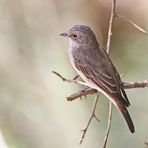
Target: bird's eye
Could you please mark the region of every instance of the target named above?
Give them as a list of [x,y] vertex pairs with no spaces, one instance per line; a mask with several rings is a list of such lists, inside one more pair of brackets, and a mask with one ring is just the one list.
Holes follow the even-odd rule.
[[72,34],[72,37],[75,38],[78,36],[76,34]]

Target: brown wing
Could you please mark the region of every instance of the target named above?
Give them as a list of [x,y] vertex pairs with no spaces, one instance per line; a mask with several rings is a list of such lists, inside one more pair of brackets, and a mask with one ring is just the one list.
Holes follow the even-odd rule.
[[[100,88],[113,98],[114,98],[114,100],[120,104],[125,106],[129,106],[129,102],[128,99],[122,97],[121,90],[122,92],[121,86],[121,82],[120,77],[114,66],[111,61],[109,57],[103,50],[95,51],[93,49],[93,52],[89,52],[89,54],[91,55],[87,56],[84,54],[79,54],[79,58],[78,55],[74,55],[74,61],[76,68],[80,71],[89,79]],[[92,59],[90,59],[90,57],[95,57]]]
[[[128,106],[131,105],[129,101],[125,91],[122,86],[123,85],[120,85],[120,89],[122,94],[123,94],[124,97],[128,104]],[[121,79],[119,74],[117,72],[116,76],[119,83],[120,81],[120,84],[121,84]]]

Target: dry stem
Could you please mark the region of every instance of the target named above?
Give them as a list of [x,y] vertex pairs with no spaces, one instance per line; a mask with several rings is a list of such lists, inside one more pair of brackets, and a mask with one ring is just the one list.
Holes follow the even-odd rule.
[[123,20],[127,22],[137,29],[141,32],[148,36],[148,33],[145,31],[147,30],[145,30],[138,25],[136,24],[135,23],[124,16],[123,15],[115,14],[116,17]]
[[[85,96],[89,94],[93,94],[97,93],[97,90],[92,88],[87,88],[85,89],[80,91],[68,97],[67,98],[68,101],[72,101],[81,97]],[[125,83],[127,82],[121,82],[124,84],[122,84],[124,89],[127,89],[140,88],[148,87],[148,80],[144,80],[144,81],[131,82]]]
[[111,126],[112,114],[112,102],[110,100],[109,105],[109,111],[108,120],[108,124],[105,136],[104,141],[103,147],[101,148],[105,148],[107,144],[107,141],[109,134]]
[[[115,16],[116,12],[115,13],[116,9],[115,11],[116,5],[116,0],[112,0],[112,4],[111,13],[109,26],[108,33],[107,48],[107,52],[109,55],[110,49],[111,40],[112,34],[112,30],[113,20]],[[105,148],[107,143],[108,138],[111,126],[112,114],[112,103],[110,100],[109,112],[108,119],[108,123],[105,138],[104,136],[104,141],[103,148]]]
[[83,142],[84,138],[88,128],[89,128],[89,126],[93,118],[94,118],[99,122],[100,122],[99,118],[96,116],[95,112],[98,100],[99,100],[99,97],[100,93],[97,93],[96,98],[95,96],[94,103],[92,108],[92,112],[91,113],[88,121],[85,128],[82,130],[81,131],[83,132],[81,137],[80,144]]

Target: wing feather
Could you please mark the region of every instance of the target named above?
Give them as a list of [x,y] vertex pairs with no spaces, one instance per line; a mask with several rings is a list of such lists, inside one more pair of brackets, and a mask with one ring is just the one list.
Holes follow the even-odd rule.
[[[125,93],[121,87],[121,82],[120,77],[117,77],[116,74],[118,74],[118,73],[115,68],[113,64],[112,64],[110,60],[108,61],[98,63],[100,62],[96,62],[92,61],[87,57],[82,55],[80,55],[84,57],[83,58],[78,57],[76,59],[74,56],[74,61],[76,68],[80,71],[89,79],[100,88],[117,101],[121,104],[124,104],[125,106],[129,106],[129,102],[127,98],[125,97]],[[124,97],[122,96],[121,92],[123,93]],[[97,57],[98,60],[101,57]],[[103,58],[107,58],[109,57],[105,57]],[[95,56],[97,56],[96,54]]]

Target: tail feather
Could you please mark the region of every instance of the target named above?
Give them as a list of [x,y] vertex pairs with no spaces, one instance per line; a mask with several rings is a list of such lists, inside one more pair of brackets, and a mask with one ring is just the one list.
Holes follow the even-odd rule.
[[125,90],[122,88],[121,87],[121,91],[129,107],[131,105],[126,94]]
[[125,120],[128,127],[131,132],[132,133],[136,132],[135,131],[133,122],[126,107],[122,106],[117,106],[118,109],[122,116]]
[[131,118],[127,109],[128,108],[130,104],[128,99],[123,98],[123,97],[120,93],[112,94],[108,94],[104,92],[103,92],[108,98],[116,107],[121,114],[124,119],[124,120],[126,123],[131,133],[134,133],[135,131],[133,122]]

